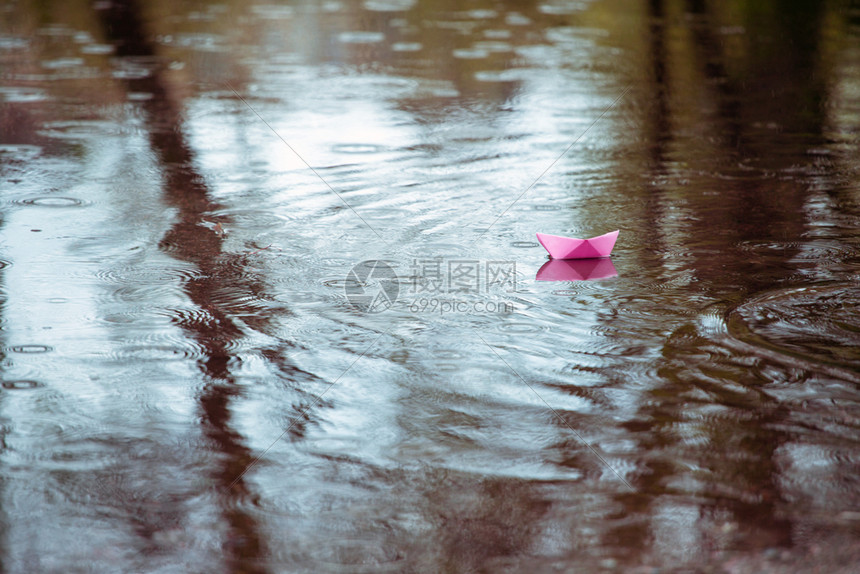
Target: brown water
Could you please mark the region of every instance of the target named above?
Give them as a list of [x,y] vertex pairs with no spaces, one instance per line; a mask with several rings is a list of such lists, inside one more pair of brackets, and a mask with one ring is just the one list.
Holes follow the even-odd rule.
[[[0,569],[9,572],[334,572],[852,571],[860,559],[860,160],[860,5],[857,1],[485,1],[355,0],[260,2],[7,1],[0,9],[0,356]],[[590,281],[535,281],[546,257],[533,232],[588,236],[621,229],[608,278]],[[393,294],[399,295],[369,312],[360,292]],[[383,260],[397,277],[383,278],[368,260]]]

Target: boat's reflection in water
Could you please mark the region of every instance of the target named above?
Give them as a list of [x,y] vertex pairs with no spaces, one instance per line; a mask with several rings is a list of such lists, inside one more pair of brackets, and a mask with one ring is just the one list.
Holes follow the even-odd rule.
[[596,280],[616,277],[618,273],[610,258],[573,259],[550,259],[538,270],[535,279],[539,281],[577,281]]

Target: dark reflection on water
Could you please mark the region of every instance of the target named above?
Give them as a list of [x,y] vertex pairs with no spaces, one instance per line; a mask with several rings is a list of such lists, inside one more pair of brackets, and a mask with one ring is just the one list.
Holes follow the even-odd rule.
[[[253,459],[253,453],[245,446],[241,435],[233,428],[231,406],[232,400],[240,394],[229,366],[238,359],[230,350],[231,344],[242,336],[242,329],[232,317],[248,309],[225,309],[218,301],[219,293],[228,290],[244,293],[260,292],[260,285],[240,274],[241,267],[233,257],[223,254],[223,228],[231,223],[229,218],[209,215],[222,208],[210,198],[211,194],[196,166],[194,155],[187,141],[180,111],[181,105],[169,91],[152,42],[145,30],[140,7],[132,0],[126,0],[98,8],[107,41],[116,48],[114,53],[119,60],[140,62],[143,77],[123,77],[122,87],[130,93],[147,94],[142,100],[143,124],[163,173],[163,191],[166,202],[177,210],[176,220],[159,243],[160,247],[175,257],[193,264],[198,273],[184,282],[182,289],[199,312],[193,315],[176,315],[175,320],[197,343],[200,350],[198,363],[203,376],[201,388],[196,399],[200,404],[202,432],[211,442],[212,451],[220,460],[211,473],[215,495],[227,526],[222,545],[224,562],[231,571],[254,572],[268,571],[260,563],[264,548],[256,519],[236,506],[236,497],[247,497],[248,491],[241,474]],[[265,327],[266,320],[262,318],[252,322],[256,328]],[[158,545],[154,544],[151,551],[158,551]]]
[[[860,556],[858,462],[858,219],[860,215],[855,138],[860,114],[860,7],[848,1],[743,2],[427,2],[407,0],[325,2],[12,2],[0,18],[0,366],[1,567],[4,571],[485,572],[610,570],[851,571]],[[621,228],[613,258],[598,265],[547,261],[534,232],[589,236]],[[398,300],[382,313],[362,313],[346,299],[357,288],[380,289],[372,274],[349,280],[352,266],[381,259],[397,273]],[[278,137],[314,166],[315,175]]]

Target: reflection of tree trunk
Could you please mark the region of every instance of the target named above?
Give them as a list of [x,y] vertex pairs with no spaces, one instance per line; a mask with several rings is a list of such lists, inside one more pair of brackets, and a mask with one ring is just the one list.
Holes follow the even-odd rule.
[[[668,149],[672,142],[672,133],[669,102],[670,88],[670,76],[667,63],[666,34],[667,23],[663,0],[648,0],[648,44],[653,82],[647,86],[652,90],[649,107],[648,130],[649,164],[647,168],[656,180],[667,174]],[[672,474],[673,470],[662,462],[649,457],[643,464],[644,468],[636,480],[636,493],[625,492],[617,495],[616,499],[622,502],[627,511],[642,515],[646,515],[646,508],[653,504],[654,498],[641,496],[639,492],[651,493],[658,492],[657,485],[664,477]],[[652,538],[649,524],[644,521],[636,521],[613,530],[604,542],[613,547],[624,548],[633,555],[645,555]],[[645,213],[649,229],[653,230],[657,249],[666,242],[667,235],[660,229],[665,218],[662,187],[649,186],[644,193]],[[656,258],[651,263],[656,266],[662,263]],[[651,452],[644,445],[643,452]]]
[[[0,571],[9,571],[5,566],[3,558],[12,555],[7,550],[7,525],[9,522],[8,516],[0,504]],[[7,429],[12,427],[5,418],[7,417],[0,416],[0,461],[5,460],[6,442],[6,435]],[[7,481],[8,474],[4,468],[0,474],[3,478],[0,482],[0,500],[5,500],[4,492],[6,488],[3,488]],[[6,358],[6,354],[2,351],[7,348],[5,337],[0,337],[0,365],[5,364]],[[0,323],[2,322],[5,306],[5,299],[0,295]],[[0,413],[4,413],[4,395],[0,392]],[[2,267],[0,267],[0,294],[3,292],[3,276]],[[2,228],[4,220],[0,219],[0,230]]]
[[[30,106],[4,102],[0,102],[0,143],[36,145],[45,148],[53,142],[37,134],[40,127],[40,121],[33,117]],[[9,515],[0,504],[0,572],[9,572],[5,560],[13,554],[7,550],[8,542],[7,533],[10,522]],[[14,420],[10,421],[4,416],[6,393],[0,388],[0,461],[6,460],[3,456],[6,450],[6,433],[16,426]],[[5,264],[0,256],[0,324],[2,324],[7,304],[5,290]],[[9,357],[4,351],[8,348],[5,329],[0,328],[0,376]],[[9,480],[10,475],[4,467],[0,474],[0,500],[5,500],[5,486]],[[0,212],[0,231],[5,225],[5,213]],[[0,177],[7,175],[5,166],[0,162]],[[14,180],[6,178],[6,183]],[[0,380],[6,380],[1,375]]]
[[[672,137],[669,103],[669,79],[665,41],[665,11],[663,0],[649,0],[648,6],[649,32],[649,44],[653,76],[653,82],[650,86],[653,91],[653,97],[649,108],[650,114],[649,169],[656,179],[666,175],[667,149],[671,143]],[[648,222],[648,228],[654,230],[655,246],[662,245],[665,241],[665,236],[660,228],[665,217],[663,204],[659,187],[650,186],[645,189],[643,200],[645,205],[644,214]],[[654,264],[659,266],[659,262],[655,259]]]
[[[680,330],[664,344],[664,363],[660,369],[662,384],[643,398],[644,406],[632,422],[625,423],[625,428],[639,438],[639,450],[647,454],[648,460],[637,484],[641,491],[656,495],[677,494],[669,486],[685,475],[701,481],[699,515],[704,530],[696,535],[705,544],[713,534],[705,525],[717,515],[725,525],[730,515],[741,528],[737,535],[748,548],[761,548],[790,545],[792,523],[780,515],[779,466],[775,459],[776,452],[787,440],[783,427],[787,412],[772,399],[749,384],[750,375],[746,368],[728,363],[715,363],[713,368],[720,371],[721,380],[703,378],[695,362],[710,353],[713,342],[691,337],[688,331]],[[705,449],[687,441],[697,436],[708,436]]]
[[[645,453],[642,470],[636,481],[638,491],[649,494],[649,503],[633,495],[625,507],[641,512],[637,505],[652,504],[693,467],[702,468],[700,494],[708,499],[699,505],[701,521],[711,513],[731,516],[743,527],[753,546],[776,546],[790,543],[791,522],[780,516],[780,469],[774,457],[789,438],[780,428],[787,412],[761,392],[748,367],[713,356],[712,341],[694,335],[695,331],[687,325],[669,337],[663,346],[659,385],[643,401],[637,415],[624,426],[639,440],[639,451]],[[705,116],[716,143],[713,156],[705,159],[704,172],[736,167],[742,159],[758,160],[760,155],[777,170],[787,168],[803,156],[804,148],[786,150],[786,134],[750,125],[773,116],[772,107],[779,110],[787,127],[789,146],[797,141],[790,136],[821,133],[821,114],[814,120],[809,113],[810,102],[822,101],[822,83],[808,80],[816,77],[814,66],[821,6],[804,0],[795,3],[803,8],[789,15],[776,6],[769,7],[779,17],[747,23],[746,33],[753,46],[744,56],[742,77],[733,77],[707,3],[701,0],[687,1],[693,53],[705,87],[675,83],[675,90],[710,90],[716,103],[716,115]],[[743,242],[799,236],[803,231],[802,208],[806,195],[806,181],[786,182],[752,177],[735,181],[719,180],[725,194],[703,195],[697,189],[679,190],[697,224],[687,226],[691,244],[709,246],[707,256],[694,254],[691,268],[704,285],[714,286],[718,301],[771,287],[791,272],[784,265],[770,269],[756,269],[738,246]],[[665,173],[666,146],[673,141],[668,94],[671,69],[667,69],[664,4],[661,0],[649,0],[651,52],[655,82],[651,118],[652,172],[656,178]],[[642,548],[649,543],[652,525],[634,523],[614,531],[612,542]],[[801,38],[802,47],[788,46],[772,50],[769,61],[754,46],[764,38]],[[682,429],[706,435],[707,448],[688,445]],[[700,367],[705,357],[712,357],[714,374],[710,375]],[[708,419],[712,407],[723,407],[725,418]],[[672,149],[672,159],[684,159],[683,150]],[[766,157],[770,150],[779,150],[784,156]],[[659,234],[660,218],[655,215],[655,232]],[[699,161],[692,152],[690,162]]]
[[[732,483],[743,496],[713,492],[713,507],[729,510],[740,522],[756,528],[755,536],[764,545],[790,545],[791,525],[778,511],[780,468],[775,459],[777,450],[790,438],[778,429],[785,413],[767,397],[758,400],[728,390],[738,382],[754,393],[759,386],[746,369],[730,364],[719,366],[726,384],[715,383],[694,373],[687,364],[710,353],[692,344],[682,332],[676,339],[682,342],[677,349],[670,339],[664,350],[668,365],[663,370],[681,396],[690,396],[690,388],[698,388],[718,404],[728,407],[735,415],[731,433],[721,428],[708,429],[710,449],[700,455],[698,463],[717,477],[708,490]],[[688,9],[695,16],[692,28],[694,44],[707,86],[712,87],[717,101],[717,119],[724,161],[727,166],[744,158],[755,159],[757,146],[764,153],[786,146],[756,132],[743,115],[761,120],[768,117],[768,107],[788,108],[786,122],[804,114],[796,107],[803,104],[785,100],[786,87],[792,92],[799,87],[814,99],[821,99],[815,92],[821,87],[806,80],[816,74],[810,67],[818,49],[817,40],[820,3],[798,2],[813,10],[790,11],[786,16],[782,7],[772,7],[778,19],[757,22],[761,29],[747,27],[746,32],[755,41],[769,37],[803,42],[806,53],[799,57],[788,43],[771,55],[781,61],[760,60],[755,47],[746,54],[746,75],[740,83],[728,73],[721,41],[716,34],[716,27],[703,0],[688,0]],[[784,269],[756,273],[737,246],[743,241],[760,241],[780,228],[776,241],[787,235],[798,236],[803,232],[802,208],[806,195],[805,181],[781,186],[773,180],[759,179],[738,183],[730,198],[738,203],[719,210],[700,199],[702,210],[698,217],[704,224],[698,232],[711,234],[718,229],[729,230],[713,256],[697,264],[697,276],[707,269],[724,276],[729,270],[748,293],[768,288],[789,272]],[[806,65],[783,69],[784,74],[773,75],[771,69],[782,69],[781,60],[786,58]],[[817,135],[821,133],[820,117],[814,126],[805,126],[803,132],[812,127]],[[684,425],[684,413],[676,413],[674,424]],[[666,420],[665,414],[654,413],[649,420]],[[796,161],[796,154],[790,154],[789,162]],[[709,244],[715,244],[715,237],[709,237]],[[789,165],[775,165],[778,170]]]
[[649,38],[654,77],[654,99],[652,116],[653,126],[652,159],[654,169],[661,171],[665,170],[666,146],[671,140],[671,130],[668,101],[670,87],[666,65],[665,30],[665,18],[663,0],[650,0],[649,4],[650,30]]
[[[161,243],[174,255],[196,264],[202,276],[185,284],[187,296],[205,313],[205,318],[184,319],[180,325],[197,341],[206,356],[199,364],[209,382],[200,395],[204,431],[223,458],[213,477],[223,501],[224,518],[231,528],[224,546],[231,571],[264,571],[257,565],[263,551],[259,527],[251,516],[239,509],[237,499],[246,493],[245,483],[241,479],[232,484],[254,457],[243,443],[241,435],[231,428],[230,402],[237,393],[229,369],[230,357],[229,344],[242,335],[241,330],[215,301],[218,291],[231,286],[241,290],[243,281],[238,274],[225,271],[231,267],[220,264],[222,240],[219,233],[200,224],[216,219],[208,214],[220,207],[210,199],[202,177],[194,168],[193,155],[184,138],[179,105],[172,96],[161,70],[155,67],[147,77],[125,80],[128,91],[152,94],[143,104],[152,147],[160,159],[166,178],[164,189],[166,199],[178,209],[179,219]],[[138,5],[134,0],[114,0],[109,7],[100,11],[108,38],[115,43],[118,57],[147,58],[147,65],[154,66],[155,49],[146,34]]]
[[713,32],[713,23],[709,21],[704,0],[688,0],[688,12],[701,20],[694,20],[691,29],[694,40],[694,48],[700,57],[700,63],[707,86],[715,88],[718,98],[718,119],[727,128],[726,132],[727,138],[723,149],[730,154],[735,150],[739,151],[741,144],[741,120],[740,95],[733,83],[729,79],[723,60],[721,44]]
[[[810,102],[821,103],[823,84],[816,79],[815,58],[818,53],[818,24],[822,7],[818,0],[798,0],[788,9],[777,3],[760,3],[759,8],[772,15],[747,22],[746,34],[750,41],[743,65],[743,77],[734,77],[729,74],[723,49],[724,42],[703,0],[688,0],[694,50],[707,87],[713,90],[717,104],[715,132],[721,154],[713,160],[734,169],[743,160],[755,161],[775,170],[788,168],[805,152],[805,148],[791,149],[797,135],[822,134],[822,109],[810,114]],[[726,255],[725,267],[716,271],[723,278],[726,269],[736,269],[735,273],[747,283],[754,277],[737,247],[740,242],[761,240],[769,235],[778,242],[804,233],[802,207],[806,197],[805,182],[794,182],[777,186],[773,180],[747,179],[738,183],[732,193],[733,202],[717,199],[722,205],[708,205],[716,200],[699,198],[702,210],[700,232],[713,242],[713,231],[718,229],[735,236],[726,235],[721,253]],[[751,291],[766,288],[773,283],[769,276],[759,285],[749,285]],[[698,267],[701,271],[717,268],[712,260]],[[779,130],[763,130],[762,123],[782,126]],[[760,44],[770,50],[759,49]]]

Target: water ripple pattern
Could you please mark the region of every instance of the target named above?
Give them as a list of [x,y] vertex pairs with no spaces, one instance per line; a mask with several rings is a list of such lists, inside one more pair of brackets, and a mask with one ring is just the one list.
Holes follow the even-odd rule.
[[823,363],[854,372],[855,379],[860,373],[860,319],[860,299],[853,284],[837,283],[825,285],[789,288],[766,293],[747,301],[732,311],[728,318],[729,332],[742,341],[807,361],[812,365]]
[[[187,572],[854,572],[859,562],[860,298],[860,163],[856,149],[860,100],[860,39],[855,2],[646,2],[573,0],[523,2],[396,0],[219,2],[5,2],[0,10],[0,512],[3,572]],[[621,229],[611,261],[552,264],[534,233],[589,237]],[[367,274],[382,261],[395,277]]]

